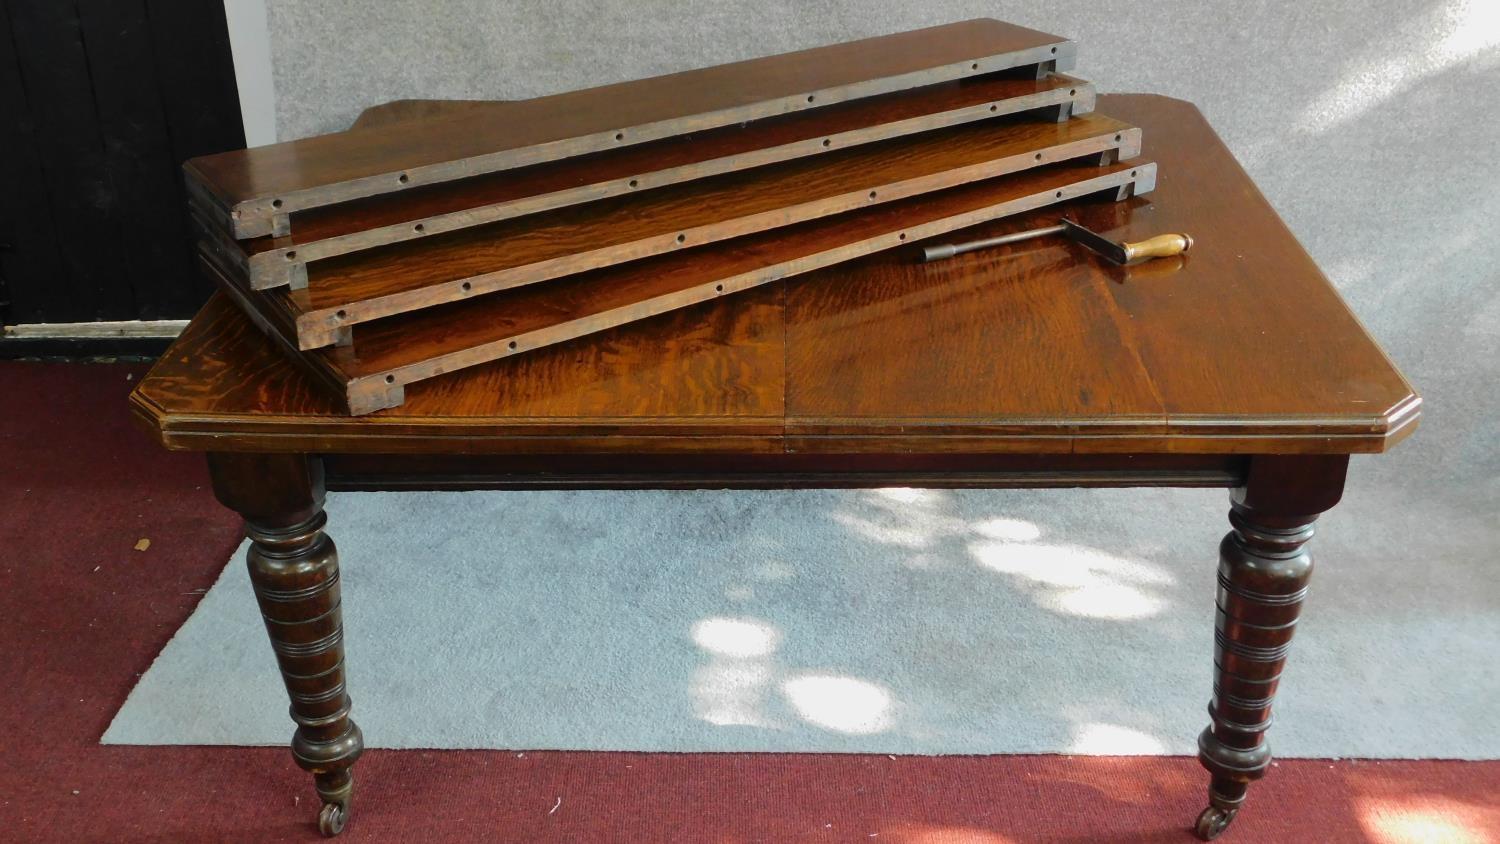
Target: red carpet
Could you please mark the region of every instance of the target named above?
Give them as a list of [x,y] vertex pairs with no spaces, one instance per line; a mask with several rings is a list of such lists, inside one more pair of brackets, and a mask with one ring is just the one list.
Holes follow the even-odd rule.
[[[317,841],[312,783],[281,749],[102,747],[96,742],[137,678],[184,620],[238,541],[237,520],[213,501],[200,457],[162,452],[129,422],[124,401],[140,366],[0,363],[0,841]],[[944,844],[950,842],[1193,841],[1186,827],[1204,803],[1205,777],[1195,760],[1183,758],[939,757],[581,753],[427,752],[374,750],[358,764],[354,819],[342,840],[629,841],[860,841]],[[1252,791],[1249,807],[1221,841],[1347,841],[1500,841],[1500,763],[1300,761],[1282,762]]]

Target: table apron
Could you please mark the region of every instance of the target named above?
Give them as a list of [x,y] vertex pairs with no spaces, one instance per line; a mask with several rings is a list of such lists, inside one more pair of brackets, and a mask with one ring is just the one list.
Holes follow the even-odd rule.
[[1157,487],[1235,487],[1244,483],[1251,458],[1245,455],[1111,454],[1092,455],[980,454],[765,454],[761,455],[671,454],[574,454],[470,455],[324,455],[329,490],[611,489],[687,489],[860,488],[898,486],[940,488]]

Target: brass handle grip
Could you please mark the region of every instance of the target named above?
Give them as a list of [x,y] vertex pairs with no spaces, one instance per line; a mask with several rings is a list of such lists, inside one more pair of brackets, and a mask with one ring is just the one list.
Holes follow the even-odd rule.
[[1143,241],[1122,243],[1126,261],[1142,258],[1171,257],[1186,252],[1193,246],[1193,239],[1187,234],[1172,233],[1155,236]]

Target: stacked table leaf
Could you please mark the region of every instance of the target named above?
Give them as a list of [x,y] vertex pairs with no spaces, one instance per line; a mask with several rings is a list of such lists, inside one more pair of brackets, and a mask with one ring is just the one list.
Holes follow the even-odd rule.
[[1155,166],[1125,163],[1140,152],[1140,131],[1093,111],[1093,86],[1054,71],[1072,44],[993,20],[971,22],[523,102],[485,104],[323,137],[196,160],[187,166],[205,269],[261,327],[359,415],[400,404],[409,383],[595,332],[927,237],[1083,196],[1121,198],[1151,190]]

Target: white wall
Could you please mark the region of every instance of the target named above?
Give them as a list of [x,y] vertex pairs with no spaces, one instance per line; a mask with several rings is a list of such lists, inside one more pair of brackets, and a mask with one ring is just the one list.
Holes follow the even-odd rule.
[[277,141],[275,92],[272,80],[271,52],[265,0],[224,0],[247,146],[255,147]]

